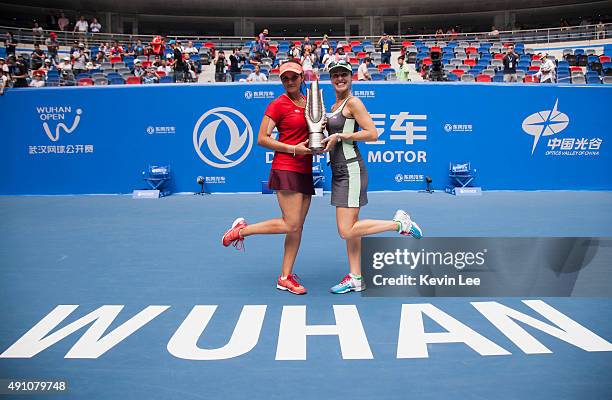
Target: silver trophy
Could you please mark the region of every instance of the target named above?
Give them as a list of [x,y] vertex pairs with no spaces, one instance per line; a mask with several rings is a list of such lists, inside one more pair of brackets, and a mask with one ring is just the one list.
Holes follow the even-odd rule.
[[325,138],[323,131],[324,122],[326,113],[323,100],[322,90],[319,89],[319,85],[317,80],[314,80],[311,84],[310,89],[307,89],[307,94],[305,112],[305,117],[307,122],[309,133],[309,149],[314,152],[320,152],[325,148],[321,141]]

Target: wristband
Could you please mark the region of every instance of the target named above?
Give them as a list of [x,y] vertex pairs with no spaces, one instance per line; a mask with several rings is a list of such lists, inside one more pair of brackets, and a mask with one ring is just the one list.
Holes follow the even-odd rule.
[[342,139],[339,133],[336,133],[337,137],[337,141],[338,143],[341,142]]

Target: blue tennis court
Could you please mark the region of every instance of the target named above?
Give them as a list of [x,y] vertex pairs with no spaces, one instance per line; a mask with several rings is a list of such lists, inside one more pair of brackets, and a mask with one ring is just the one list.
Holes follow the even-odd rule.
[[[0,197],[2,278],[0,297],[4,310],[0,315],[0,352],[4,352],[60,305],[79,305],[58,322],[53,332],[106,305],[124,305],[108,328],[80,347],[82,353],[148,306],[167,307],[140,328],[95,358],[65,358],[92,324],[87,325],[28,358],[0,358],[0,377],[20,379],[67,379],[70,392],[54,398],[105,399],[136,398],[160,399],[329,398],[348,396],[352,398],[485,399],[605,399],[612,393],[612,354],[608,351],[586,351],[524,324],[525,330],[550,350],[549,354],[526,354],[485,318],[470,302],[494,301],[548,323],[521,298],[368,298],[355,294],[333,295],[327,290],[347,272],[345,245],[336,232],[334,208],[329,205],[329,195],[313,199],[295,269],[310,293],[299,297],[274,289],[282,254],[282,236],[252,236],[245,241],[245,252],[220,246],[220,236],[235,217],[242,216],[252,222],[279,216],[275,196],[221,194],[206,196],[177,195],[157,200],[134,200],[127,196]],[[482,197],[461,198],[439,193],[396,192],[392,193],[370,193],[370,204],[362,210],[361,218],[389,219],[398,207],[409,210],[428,236],[510,236],[515,237],[612,236],[612,192],[485,192]],[[433,305],[511,353],[506,355],[483,356],[465,344],[429,344],[427,358],[397,358],[401,304],[427,304]],[[356,306],[372,355],[370,359],[345,359],[337,335],[307,336],[305,360],[281,360],[277,357],[282,310],[301,310],[290,306],[305,306],[307,325],[335,325],[334,306]],[[244,354],[224,360],[188,360],[171,354],[168,343],[195,306],[218,306],[196,344],[200,349],[218,349],[228,344],[244,305],[266,306],[258,340]],[[612,339],[612,301],[608,298],[537,298],[608,342]],[[435,321],[424,318],[426,332],[445,332]],[[186,333],[198,337],[201,324]]]

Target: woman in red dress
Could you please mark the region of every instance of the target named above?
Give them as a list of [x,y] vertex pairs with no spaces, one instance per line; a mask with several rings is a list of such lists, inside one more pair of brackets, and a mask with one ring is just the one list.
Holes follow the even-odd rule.
[[[265,112],[258,135],[258,145],[275,151],[269,181],[269,188],[275,190],[282,215],[282,217],[248,225],[244,218],[237,218],[230,229],[223,235],[222,242],[226,247],[231,244],[241,249],[245,237],[258,234],[285,234],[284,253],[280,276],[277,281],[277,288],[296,294],[305,294],[306,290],[298,281],[297,277],[293,272],[293,267],[300,245],[304,221],[308,212],[314,190],[312,175],[312,154],[308,147],[308,130],[304,112],[306,101],[300,90],[304,80],[304,75],[301,63],[291,59],[280,66],[280,78],[286,92],[271,102]],[[280,136],[275,140],[271,134],[276,126]]]

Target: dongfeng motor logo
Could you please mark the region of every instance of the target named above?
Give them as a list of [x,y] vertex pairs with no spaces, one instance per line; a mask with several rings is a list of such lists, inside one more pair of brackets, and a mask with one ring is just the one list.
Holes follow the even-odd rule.
[[199,118],[193,130],[193,143],[198,156],[209,165],[219,168],[230,168],[239,164],[249,155],[253,144],[253,130],[248,120],[243,114],[232,108],[226,107],[218,107],[208,111]]
[[522,124],[522,129],[528,134],[534,137],[532,149],[532,156],[534,152],[539,140],[543,136],[550,136],[561,132],[569,125],[569,117],[564,113],[558,111],[558,99],[556,99],[554,106],[551,110],[540,111],[525,118]]

